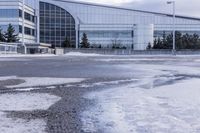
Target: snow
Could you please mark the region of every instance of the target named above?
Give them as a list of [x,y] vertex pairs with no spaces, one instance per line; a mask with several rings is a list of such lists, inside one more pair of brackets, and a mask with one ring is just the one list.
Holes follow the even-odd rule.
[[[137,58],[118,58],[114,59],[110,58],[111,59],[97,59],[97,61],[114,62],[112,61],[164,61],[167,59],[163,58],[158,58],[160,59],[156,58],[141,58],[143,59]],[[172,59],[168,59],[168,61],[170,60],[173,61],[177,59],[173,58],[170,58]]]
[[3,58],[17,57],[52,57],[57,55],[51,54],[0,54],[0,58],[4,59]]
[[19,62],[22,61],[20,62],[25,61],[30,61],[28,59],[14,58],[1,58],[0,56],[0,61],[7,62],[13,61],[17,61]]
[[[90,94],[89,98],[97,100],[98,104],[94,107],[83,113],[83,123],[85,131],[97,131],[99,126],[105,132],[111,133],[122,132],[127,133],[131,132],[135,133],[152,132],[158,132],[167,133],[168,131],[172,132],[191,133],[193,132],[198,133],[200,130],[200,96],[199,98],[200,90],[199,86],[200,84],[200,79],[195,79],[173,85],[156,88],[155,90],[151,89],[146,89],[136,88],[131,85],[121,88],[116,88],[96,93]],[[191,85],[196,87],[192,88],[190,87]],[[98,120],[98,124],[94,122]],[[93,128],[97,128],[96,130]]]
[[98,82],[90,84],[84,84],[84,83],[79,85],[79,87],[85,88],[97,86],[110,85],[116,85],[121,83],[130,82],[138,82],[138,79],[126,79],[124,80],[118,80],[112,81]]
[[95,56],[104,56],[99,54],[93,53],[88,53],[74,52],[70,52],[65,54],[67,56],[85,56],[89,57],[92,56],[90,57]]
[[22,88],[18,89],[14,89],[17,91],[23,91],[21,92],[26,91],[39,90],[41,88]]
[[1,94],[0,97],[0,132],[5,133],[43,133],[45,132],[46,122],[42,119],[34,119],[28,120],[17,118],[8,118],[6,115],[5,111],[27,111],[42,110],[46,110],[52,105],[60,100],[61,98],[56,96],[44,93],[29,93],[25,92],[27,93],[7,94]]
[[[86,95],[85,94],[85,98],[96,101],[96,104],[90,108],[89,108],[81,114],[82,119],[83,127],[82,127],[85,132],[98,132],[99,130],[108,133],[154,133],[200,133],[200,87],[200,78],[189,78],[182,80],[177,80],[176,74],[200,75],[200,69],[197,67],[193,67],[185,65],[176,65],[176,67],[167,64],[157,65],[139,64],[121,65],[117,66],[126,69],[131,72],[131,70],[135,72],[137,76],[136,82],[120,87],[112,88],[100,91],[91,92]],[[169,83],[167,85],[157,86],[153,86],[158,81],[165,83],[171,80],[175,82]]]
[[28,87],[42,86],[46,86],[57,85],[61,84],[76,83],[84,81],[86,79],[80,78],[57,78],[41,77],[21,77],[12,76],[8,77],[0,77],[0,80],[16,79],[26,80],[24,81],[26,82],[18,85],[16,85],[6,86],[9,88],[13,88]]
[[48,94],[38,93],[19,93],[15,94],[1,94],[0,97],[0,110],[3,111],[13,111],[11,110],[19,111],[23,111],[40,110],[44,110],[48,109],[51,105],[60,100],[60,98],[56,96]]
[[5,113],[1,112],[0,113],[0,132],[3,133],[45,133],[45,127],[46,125],[45,121],[40,119],[30,120],[17,119],[7,118]]

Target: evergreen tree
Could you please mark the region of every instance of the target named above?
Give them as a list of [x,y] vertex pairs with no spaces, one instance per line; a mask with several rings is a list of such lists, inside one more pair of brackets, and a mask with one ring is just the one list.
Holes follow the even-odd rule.
[[[175,35],[176,35],[175,39],[176,43],[176,49],[200,49],[200,36],[197,34],[196,33],[192,34],[187,34],[189,33],[182,34],[182,33],[178,31],[177,30]],[[165,35],[163,32],[163,37],[162,39],[158,38],[154,40],[154,44],[153,49],[172,49],[173,38],[173,34],[172,33],[170,34],[165,37]]]
[[189,34],[185,33],[187,34],[183,35],[182,39],[183,41],[183,45],[185,46],[184,49],[191,49],[190,41],[190,37]]
[[199,35],[195,33],[195,34],[192,35],[192,39],[193,49],[199,49],[200,47],[199,42],[200,38],[199,40]]
[[173,34],[172,33],[170,34],[166,37],[167,45],[168,46],[164,49],[172,49],[173,47]]
[[2,29],[0,27],[0,42],[5,42],[5,38],[3,32],[2,34]]
[[150,50],[152,49],[151,43],[149,41],[147,48],[145,49]]
[[184,47],[183,42],[182,39],[183,41],[182,37],[182,33],[177,31],[176,32],[175,37],[176,45],[176,49],[184,49],[185,45]]
[[70,42],[67,36],[65,40],[62,44],[62,45],[64,48],[68,48],[72,47]]
[[9,25],[7,29],[7,33],[6,31],[5,36],[7,42],[16,42],[20,40],[17,38],[18,34],[15,34],[15,30],[13,26],[10,24]]
[[162,45],[163,49],[168,49],[169,46],[168,45],[166,37],[166,33],[167,32],[163,31],[162,43],[163,47]]
[[82,40],[83,41],[79,44],[81,44],[81,48],[89,48],[90,47],[90,43],[88,42],[88,38],[86,33],[83,33]]

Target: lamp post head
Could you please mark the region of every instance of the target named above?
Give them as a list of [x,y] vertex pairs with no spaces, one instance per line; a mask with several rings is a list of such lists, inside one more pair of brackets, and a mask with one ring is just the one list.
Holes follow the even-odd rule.
[[171,4],[175,3],[175,1],[167,1],[167,4]]

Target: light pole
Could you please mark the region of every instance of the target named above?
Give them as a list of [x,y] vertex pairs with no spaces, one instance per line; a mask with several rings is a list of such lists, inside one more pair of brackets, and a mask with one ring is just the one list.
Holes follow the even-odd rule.
[[167,4],[173,4],[173,47],[172,54],[176,55],[175,54],[176,50],[176,45],[175,42],[176,44],[175,39],[175,16],[176,18],[175,13],[175,1],[167,1]]
[[23,3],[22,8],[22,44],[24,47],[24,53],[27,54],[27,50],[24,39],[25,30],[24,32],[25,28],[24,29],[25,25],[24,27],[25,23],[24,25],[25,21],[24,23],[25,18],[24,15],[25,17],[25,12],[24,14],[25,10],[25,0],[23,0],[23,1],[22,5]]

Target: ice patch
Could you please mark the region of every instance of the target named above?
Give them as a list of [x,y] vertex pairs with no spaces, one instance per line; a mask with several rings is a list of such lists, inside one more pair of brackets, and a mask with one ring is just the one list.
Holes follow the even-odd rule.
[[62,98],[53,95],[41,93],[29,93],[25,92],[27,93],[7,94],[1,94],[0,97],[0,132],[3,133],[43,133],[45,132],[46,122],[42,119],[26,120],[18,118],[8,118],[6,115],[5,111],[27,111],[42,110],[46,110],[53,104],[59,101]]
[[14,89],[17,91],[26,91],[39,90],[41,88],[25,88],[21,89]]
[[60,97],[59,97],[53,95],[42,93],[19,93],[15,94],[1,94],[0,97],[0,110],[3,111],[14,111],[12,110],[19,111],[23,111],[40,110],[44,110],[48,109],[51,105],[60,100]]
[[25,80],[25,83],[24,83],[17,85],[6,86],[6,87],[11,88],[27,87],[43,86],[57,85],[62,84],[75,83],[84,81],[86,79],[80,78],[55,78],[39,77],[21,77],[12,76],[8,77],[0,77],[0,80],[18,79]]
[[82,84],[78,86],[81,87],[85,88],[97,86],[110,85],[115,85],[128,82],[137,82],[140,80],[138,79],[134,79],[136,78],[132,79],[128,79],[122,80],[108,81],[102,82],[98,82],[91,84]]
[[46,88],[48,89],[55,89],[57,87],[53,86],[49,86],[49,87]]
[[0,113],[0,132],[3,133],[45,133],[45,129],[46,123],[44,120],[39,119],[31,120],[17,119],[7,118],[5,113],[1,112]]
[[137,87],[139,85],[132,84],[127,86],[106,90],[90,93],[85,96],[89,99],[93,99],[98,102],[95,106],[82,113],[83,130],[89,132],[95,132],[100,130],[104,132],[111,133],[119,133],[123,132],[130,133],[138,133],[151,132],[155,133],[159,132],[166,133],[170,132],[191,133],[199,133],[200,129],[200,96],[199,98],[200,90],[200,79],[192,79],[184,81],[174,84],[151,89],[144,89]]

